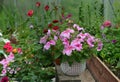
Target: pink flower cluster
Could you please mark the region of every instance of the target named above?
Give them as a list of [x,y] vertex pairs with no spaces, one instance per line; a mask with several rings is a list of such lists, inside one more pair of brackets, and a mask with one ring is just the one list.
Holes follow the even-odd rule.
[[9,55],[5,57],[5,58],[0,61],[0,64],[3,65],[2,75],[4,75],[8,72],[6,71],[10,72],[11,71],[7,69],[10,68],[9,66],[11,62],[14,62],[15,57],[14,53],[22,54],[22,49],[20,48],[14,48],[16,49],[15,51],[13,47],[12,47],[10,42],[9,42],[5,43],[5,45],[3,47],[5,50]]
[[[68,28],[65,30],[61,32],[59,30],[55,31],[50,32],[52,31],[50,30],[48,31],[45,36],[40,39],[40,43],[43,44],[44,44],[44,48],[45,50],[49,50],[51,46],[58,46],[56,45],[58,40],[62,41],[61,42],[60,45],[61,43],[64,47],[64,50],[63,48],[62,53],[68,55],[66,56],[71,56],[73,51],[77,51],[79,52],[84,49],[83,47],[84,45],[88,45],[89,49],[90,48],[96,47],[98,52],[99,51],[101,50],[103,45],[101,41],[98,39],[97,39],[93,36],[88,33],[84,33],[83,31],[85,30],[82,28],[78,26],[80,25],[74,24],[72,28]],[[54,36],[54,38],[52,38],[49,36]],[[96,42],[97,44],[99,45],[95,46]]]
[[14,62],[14,58],[15,58],[13,53],[11,52],[7,57],[7,58],[1,60],[0,63],[1,65],[2,63],[3,67],[2,73],[4,76],[7,72],[7,69],[10,63],[10,62]]

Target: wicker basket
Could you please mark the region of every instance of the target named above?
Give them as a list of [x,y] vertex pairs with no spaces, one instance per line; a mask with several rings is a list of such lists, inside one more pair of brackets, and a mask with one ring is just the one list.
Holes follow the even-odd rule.
[[74,62],[70,67],[68,63],[69,62],[64,62],[66,63],[61,63],[60,67],[61,67],[62,72],[67,75],[74,76],[80,75],[86,68],[86,62],[79,62],[81,63]]

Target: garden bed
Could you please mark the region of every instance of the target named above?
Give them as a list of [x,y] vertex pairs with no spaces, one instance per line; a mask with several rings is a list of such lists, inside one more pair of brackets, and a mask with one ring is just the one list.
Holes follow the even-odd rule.
[[97,57],[94,57],[90,59],[87,61],[87,66],[93,76],[96,81],[101,82],[120,82],[120,78],[119,80],[118,77],[114,75],[106,65]]

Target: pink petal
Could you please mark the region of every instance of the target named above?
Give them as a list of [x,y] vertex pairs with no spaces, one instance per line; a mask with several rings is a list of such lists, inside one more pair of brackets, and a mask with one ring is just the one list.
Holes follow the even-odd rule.
[[2,72],[3,76],[4,75],[7,73],[6,69],[3,69]]
[[47,40],[48,36],[45,36],[41,38],[39,42],[40,43],[41,43],[45,44]]
[[48,42],[44,45],[44,49],[48,50],[50,47],[50,43]]
[[74,47],[70,46],[68,46],[63,50],[63,54],[65,54],[69,56],[73,55],[71,54],[72,52],[73,49],[74,51]]
[[48,42],[52,45],[55,45],[57,43],[53,40],[51,40]]

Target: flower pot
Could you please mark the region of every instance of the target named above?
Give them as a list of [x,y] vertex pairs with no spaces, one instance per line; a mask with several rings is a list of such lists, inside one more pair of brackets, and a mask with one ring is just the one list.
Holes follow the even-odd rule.
[[120,78],[119,80],[118,77],[112,73],[112,72],[101,60],[97,57],[93,57],[87,61],[87,67],[93,76],[96,81],[99,82],[120,82]]
[[74,62],[71,66],[67,63],[69,62],[64,62],[66,63],[61,63],[60,67],[62,71],[65,75],[76,76],[80,75],[84,70],[85,72],[86,66],[86,62],[79,62],[81,63]]

